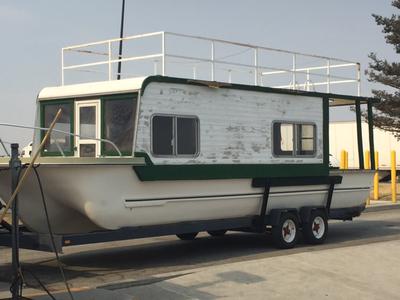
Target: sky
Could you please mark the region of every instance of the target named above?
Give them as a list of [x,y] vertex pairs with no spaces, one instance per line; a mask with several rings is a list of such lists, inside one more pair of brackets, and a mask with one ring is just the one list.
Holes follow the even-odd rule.
[[[242,42],[264,46],[329,56],[360,62],[362,70],[366,69],[369,60],[367,55],[372,51],[377,52],[379,56],[392,60],[398,59],[392,48],[386,44],[380,27],[375,24],[372,13],[388,16],[396,12],[390,0],[296,0],[248,0],[244,1],[234,0],[126,0],[125,35],[131,35],[156,31],[168,31]],[[60,85],[61,76],[60,65],[61,60],[60,53],[61,48],[70,45],[118,37],[120,28],[121,0],[70,0],[66,1],[52,0],[0,0],[0,86],[1,96],[0,123],[15,123],[33,125],[35,114],[35,100],[38,93],[43,87]],[[31,132],[0,127],[0,138],[25,145],[31,140]],[[374,85],[367,82],[363,75],[362,88],[362,96],[369,96]],[[348,113],[338,113],[335,117],[345,119],[353,117]]]

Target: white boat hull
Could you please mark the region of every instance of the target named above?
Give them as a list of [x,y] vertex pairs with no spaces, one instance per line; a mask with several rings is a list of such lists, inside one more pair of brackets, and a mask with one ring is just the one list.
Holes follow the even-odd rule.
[[[77,233],[85,233],[97,230],[111,230],[126,227],[167,224],[188,221],[222,219],[258,215],[261,207],[263,188],[251,188],[251,179],[208,180],[154,181],[141,182],[130,165],[41,165],[38,169],[44,188],[51,224],[54,232],[58,234]],[[373,172],[366,170],[356,171],[334,171],[330,174],[343,176],[343,182],[335,186],[331,206],[332,210],[359,207],[364,206],[372,184]],[[300,208],[306,206],[325,206],[327,201],[328,185],[312,185],[308,186],[271,187],[266,214],[272,209],[281,208]],[[32,230],[41,233],[48,233],[39,187],[33,172],[28,179],[19,196],[19,206],[20,216],[25,225]],[[10,194],[8,172],[0,172],[0,196],[6,201]]]

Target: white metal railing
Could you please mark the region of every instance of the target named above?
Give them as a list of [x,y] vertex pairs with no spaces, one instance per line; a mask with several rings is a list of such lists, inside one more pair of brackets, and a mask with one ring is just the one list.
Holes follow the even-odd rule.
[[[108,139],[98,138],[89,137],[73,133],[66,131],[55,129],[53,129],[52,132],[60,133],[65,134],[69,136],[78,137],[82,139],[87,139],[94,140],[102,142],[109,144],[116,150],[119,157],[122,157],[122,154],[120,150],[116,145],[116,144],[109,140]],[[50,129],[46,127],[41,127],[25,125],[9,123],[0,123],[0,126],[26,129],[31,129],[39,131],[47,131]],[[1,139],[0,138],[0,143],[3,149],[9,157],[9,154],[5,147],[4,143],[10,144],[10,142],[7,142]],[[60,153],[64,158],[65,156],[64,152],[59,144],[55,139],[54,141],[56,146],[60,152]]]
[[[61,82],[63,86],[66,80],[66,71],[78,71],[102,73],[107,73],[107,80],[113,80],[117,74],[113,72],[113,65],[118,63],[137,62],[153,63],[153,74],[168,76],[175,76],[179,73],[179,66],[183,63],[192,66],[192,74],[186,75],[187,78],[199,79],[199,78],[213,81],[232,82],[234,72],[236,77],[235,82],[292,89],[315,90],[320,86],[325,87],[325,92],[331,92],[332,86],[347,84],[353,84],[357,95],[361,95],[361,71],[359,63],[336,58],[278,49],[216,39],[168,32],[155,32],[150,33],[83,44],[62,48],[62,67]],[[146,54],[138,55],[127,53],[120,57],[115,53],[114,46],[122,40],[126,43],[145,40],[150,38],[156,39],[159,45],[155,51],[149,50]],[[180,43],[185,44],[191,48],[188,52],[194,53],[193,42],[206,42],[205,48],[208,53],[206,57],[198,55],[185,55],[174,52],[173,48],[179,48],[177,41],[169,42],[171,38],[180,39]],[[107,57],[99,61],[80,63],[66,63],[66,56],[71,53]],[[228,51],[223,47],[229,47],[244,50],[231,54],[221,53],[216,55],[218,49]],[[247,57],[247,61],[232,61],[231,58],[240,56],[251,51],[251,55]],[[271,61],[274,55],[283,55],[282,59],[273,61],[278,66],[261,62],[264,61]],[[150,74],[135,67],[135,76],[146,76]],[[97,71],[89,68],[106,66],[107,71]],[[244,79],[245,74],[250,75],[253,79],[249,82]],[[207,72],[199,76],[201,68],[206,68]],[[102,50],[94,49],[97,47],[106,47]],[[312,62],[299,62],[302,60],[312,60]],[[221,73],[218,77],[217,70]]]

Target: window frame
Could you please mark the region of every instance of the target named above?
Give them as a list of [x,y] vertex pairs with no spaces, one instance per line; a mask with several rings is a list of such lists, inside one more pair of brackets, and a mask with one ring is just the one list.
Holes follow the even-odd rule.
[[[68,151],[64,151],[65,156],[75,156],[75,137],[74,139],[75,122],[74,111],[75,113],[74,105],[75,99],[67,99],[63,100],[47,100],[40,103],[40,124],[42,128],[46,127],[45,122],[45,106],[58,105],[70,104],[70,133],[72,133],[70,136],[70,148]],[[43,148],[41,152],[41,156],[62,156],[62,153],[59,151],[47,151]],[[40,130],[40,141],[42,141],[47,131],[43,130]]]
[[[200,120],[198,116],[194,115],[172,114],[156,113],[151,115],[150,122],[150,147],[151,153],[153,157],[168,158],[197,158],[200,154]],[[169,117],[173,118],[172,126],[173,130],[172,134],[173,140],[173,154],[167,154],[169,155],[162,154],[158,154],[154,153],[153,144],[153,119],[156,117]],[[177,118],[187,118],[196,120],[196,140],[195,138],[196,146],[196,152],[193,154],[178,154],[177,151],[178,147],[177,140],[178,142],[177,135]]]
[[[271,133],[271,137],[272,145],[271,150],[273,158],[313,158],[317,156],[317,146],[318,128],[315,122],[304,121],[282,120],[276,120],[272,122]],[[287,124],[292,125],[293,129],[293,150],[291,155],[280,155],[275,153],[275,143],[274,145],[275,137],[274,128],[275,124]],[[313,126],[313,132],[314,136],[313,141],[313,154],[297,154],[299,147],[299,143],[301,139],[298,134],[298,125],[309,125]]]
[[[135,141],[137,130],[138,118],[139,102],[140,97],[139,92],[133,92],[133,93],[114,95],[107,96],[101,97],[100,102],[101,102],[100,107],[100,135],[102,139],[106,139],[105,134],[105,111],[106,113],[105,104],[107,101],[124,100],[128,101],[128,100],[132,101],[135,107],[135,111],[133,115],[133,132],[131,150],[127,151],[121,151],[122,156],[134,156],[134,149]],[[100,154],[102,156],[120,156],[116,150],[117,149],[109,150],[105,150],[105,146],[106,142],[101,141]]]

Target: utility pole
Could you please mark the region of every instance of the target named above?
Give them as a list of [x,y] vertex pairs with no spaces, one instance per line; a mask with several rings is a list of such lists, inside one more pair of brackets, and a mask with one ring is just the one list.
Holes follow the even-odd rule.
[[[122,0],[122,7],[121,20],[120,33],[119,52],[119,53],[118,57],[120,61],[122,58],[122,50],[123,42],[122,40],[123,36],[124,22],[125,4],[125,0]],[[121,61],[118,62],[118,67],[117,80],[120,80],[121,76]]]

